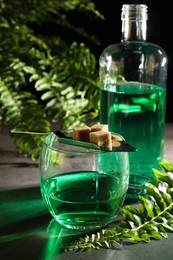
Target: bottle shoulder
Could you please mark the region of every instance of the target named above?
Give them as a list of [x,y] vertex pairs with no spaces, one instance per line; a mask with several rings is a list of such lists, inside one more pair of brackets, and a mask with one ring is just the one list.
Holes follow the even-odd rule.
[[107,84],[111,84],[118,81],[121,79],[128,81],[142,82],[151,84],[159,86],[166,86],[167,76],[168,59],[166,54],[163,48],[158,45],[145,41],[126,41],[122,42],[108,46],[102,53],[99,60],[100,74],[102,85]]
[[152,55],[162,56],[167,59],[167,55],[164,49],[160,46],[156,44],[146,41],[126,41],[117,43],[107,46],[100,55],[101,57],[106,56],[116,56],[114,55],[122,56],[129,53],[141,54]]

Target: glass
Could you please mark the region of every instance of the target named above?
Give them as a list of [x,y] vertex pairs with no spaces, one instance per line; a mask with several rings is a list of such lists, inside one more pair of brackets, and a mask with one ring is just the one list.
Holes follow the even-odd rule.
[[67,144],[61,143],[59,138],[55,134],[51,133],[45,139],[40,156],[39,173],[41,193],[48,210],[55,220],[61,225],[66,228],[87,231],[101,228],[112,222],[115,218],[124,201],[128,187],[129,179],[129,167],[128,152],[108,152],[88,149]]
[[148,17],[146,5],[130,5],[126,4],[122,6],[122,39],[120,43],[113,44],[109,46],[101,53],[99,62],[100,70],[100,124],[108,124],[109,131],[118,133],[124,137],[126,141],[137,148],[137,152],[133,153],[129,153],[130,171],[128,195],[129,198],[136,198],[140,195],[145,195],[145,190],[140,186],[150,180],[154,180],[155,176],[152,170],[153,167],[161,171],[159,163],[163,158],[164,133],[165,125],[166,97],[167,63],[167,57],[165,52],[160,46],[146,41],[147,21]]

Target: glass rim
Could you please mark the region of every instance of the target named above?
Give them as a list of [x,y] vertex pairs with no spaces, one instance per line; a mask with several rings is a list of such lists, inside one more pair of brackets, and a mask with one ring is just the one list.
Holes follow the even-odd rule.
[[[98,150],[94,149],[84,148],[84,147],[67,144],[66,144],[59,142],[59,138],[55,133],[51,132],[45,138],[43,142],[43,146],[45,146],[50,149],[58,153],[70,154],[79,155],[85,155],[90,156],[94,154],[100,154],[107,153],[107,151]],[[60,145],[60,147],[54,145],[55,143]]]

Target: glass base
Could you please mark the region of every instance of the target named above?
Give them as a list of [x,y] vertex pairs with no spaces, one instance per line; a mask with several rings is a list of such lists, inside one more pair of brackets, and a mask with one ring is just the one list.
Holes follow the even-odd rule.
[[149,179],[147,178],[142,177],[138,175],[131,175],[129,179],[129,184],[127,192],[126,198],[131,199],[137,199],[139,195],[141,196],[145,196],[147,194],[146,190],[141,186],[148,182]]
[[[55,220],[63,227],[70,230],[74,230],[84,232],[88,232],[93,231],[104,228],[106,226],[112,222],[115,218],[116,216],[113,217],[106,221],[107,220],[103,220],[97,221],[97,222],[93,220],[92,215],[85,216],[84,215],[82,220],[78,218],[73,217],[69,218],[69,214],[68,217],[62,218],[62,214],[60,218],[60,216],[55,217],[54,215]],[[96,217],[97,219],[97,216]]]

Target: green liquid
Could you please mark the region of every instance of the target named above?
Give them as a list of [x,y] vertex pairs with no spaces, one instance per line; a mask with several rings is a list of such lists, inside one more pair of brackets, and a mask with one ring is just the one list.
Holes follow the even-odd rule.
[[96,172],[75,172],[71,173],[65,174],[55,176],[49,179],[43,184],[41,186],[41,191],[45,202],[49,210],[52,215],[58,222],[58,223],[67,228],[81,230],[92,230],[100,228],[104,226],[113,221],[124,201],[125,195],[127,189],[121,191],[116,187],[121,187],[121,180],[117,177],[109,175]]
[[136,147],[138,151],[134,153],[129,153],[130,170],[129,189],[128,194],[132,193],[132,197],[144,193],[144,190],[139,187],[140,184],[144,184],[150,179],[155,179],[152,168],[160,169],[159,164],[163,157],[164,132],[165,122],[166,93],[166,89],[155,86],[152,86],[144,84],[134,84],[130,84],[118,85],[109,85],[106,90],[101,89],[100,96],[101,101],[100,118],[100,123],[107,123],[110,131],[120,133],[126,140],[126,141]]

